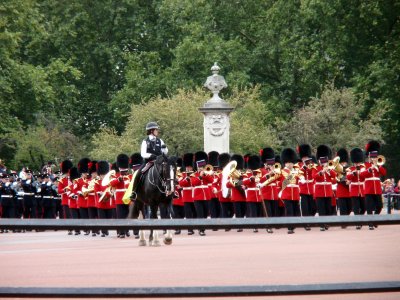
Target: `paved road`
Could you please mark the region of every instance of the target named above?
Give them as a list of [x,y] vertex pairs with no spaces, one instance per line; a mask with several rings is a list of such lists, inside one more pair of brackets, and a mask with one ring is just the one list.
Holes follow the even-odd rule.
[[[264,230],[254,234],[250,229],[243,232],[207,231],[205,238],[198,235],[189,236],[184,232],[175,238],[172,246],[151,247],[139,247],[137,241],[131,237],[123,240],[117,239],[113,231],[110,237],[69,236],[63,231],[55,231],[0,234],[0,286],[27,287],[132,287],[180,286],[298,284],[376,281],[400,281],[400,269],[398,265],[400,251],[400,226],[381,226],[372,232],[365,227],[360,230],[350,227],[346,229],[331,228],[324,233],[315,228],[308,232],[303,229],[296,229],[295,235],[288,235],[284,229],[277,230],[272,234],[267,234]],[[388,294],[350,295],[341,295],[339,299],[400,299],[400,293]],[[329,296],[274,297],[274,299],[338,299],[337,295]]]

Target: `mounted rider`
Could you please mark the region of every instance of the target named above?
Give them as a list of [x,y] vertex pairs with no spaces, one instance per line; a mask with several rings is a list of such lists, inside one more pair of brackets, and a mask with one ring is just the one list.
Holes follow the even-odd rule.
[[131,195],[131,200],[135,200],[137,196],[136,191],[141,176],[140,175],[145,173],[154,163],[155,160],[158,156],[163,154],[166,155],[168,154],[168,149],[163,140],[158,137],[160,129],[159,125],[155,122],[150,122],[146,124],[146,130],[147,138],[142,141],[140,154],[144,160],[145,164],[142,165],[137,172],[137,174],[134,179],[134,182]]

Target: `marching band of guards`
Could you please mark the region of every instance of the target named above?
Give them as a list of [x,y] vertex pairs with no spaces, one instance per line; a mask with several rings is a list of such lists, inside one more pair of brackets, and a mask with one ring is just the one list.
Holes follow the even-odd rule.
[[[381,178],[386,175],[385,158],[379,154],[381,145],[376,141],[370,141],[365,148],[365,152],[358,147],[349,151],[340,148],[334,156],[330,147],[323,145],[317,147],[315,156],[313,156],[311,146],[307,144],[300,145],[296,149],[286,148],[278,155],[269,147],[263,149],[256,155],[245,155],[199,151],[195,153],[186,153],[181,157],[176,157],[177,171],[176,190],[172,200],[174,218],[224,218],[265,217],[331,215],[349,215],[352,211],[354,215],[371,214],[379,214],[382,209],[382,187]],[[60,165],[60,174],[34,174],[28,169],[19,177],[15,174],[2,173],[0,190],[2,218],[56,218],[123,219],[127,217],[129,201],[137,201],[133,195],[127,202],[124,196],[135,172],[145,172],[148,165],[159,155],[168,153],[168,149],[158,135],[159,126],[154,122],[149,122],[146,127],[148,137],[143,141],[140,153],[135,153],[129,157],[125,154],[119,154],[115,163],[111,165],[106,161],[92,161],[87,158],[82,158],[75,167],[70,160],[64,160]],[[84,231],[85,235],[100,235],[104,237],[110,235],[106,229],[100,232]],[[129,236],[129,231],[117,231],[117,237],[122,238]],[[161,218],[168,218],[166,207],[160,207]],[[294,227],[288,227],[288,234],[294,233]],[[78,235],[82,233],[78,230],[67,234]],[[321,231],[327,230],[328,226],[320,226]],[[205,230],[199,230],[200,235],[206,235]],[[195,234],[193,230],[188,230],[189,235]],[[268,228],[267,233],[273,233],[272,228]],[[310,230],[310,226],[305,226],[305,230]],[[181,230],[176,230],[175,234],[180,234]],[[373,230],[374,226],[370,224],[369,229]],[[138,232],[133,233],[138,238]]]

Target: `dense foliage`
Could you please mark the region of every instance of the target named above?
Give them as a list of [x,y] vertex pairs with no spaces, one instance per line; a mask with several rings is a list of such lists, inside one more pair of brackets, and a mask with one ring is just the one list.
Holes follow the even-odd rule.
[[[201,115],[195,110],[209,97],[197,90],[204,82],[214,61],[218,61],[229,86],[222,97],[242,109],[232,113],[231,151],[254,152],[259,145],[292,146],[302,140],[316,145],[324,140],[336,147],[341,144],[350,147],[371,137],[385,141],[385,154],[392,165],[400,159],[397,149],[400,145],[400,2],[396,0],[361,1],[357,0],[269,0],[265,1],[194,0],[100,0],[96,1],[84,0],[5,0],[0,3],[0,155],[12,167],[34,162],[21,154],[25,149],[35,148],[36,139],[26,139],[28,133],[58,128],[59,132],[73,138],[76,149],[59,153],[57,157],[61,159],[92,149],[92,155],[109,155],[111,150],[133,151],[143,135],[134,125],[143,127],[148,120],[143,115],[153,107],[154,120],[168,120],[159,103],[168,107],[169,101],[190,95],[194,98],[176,111],[176,123],[162,123],[170,147],[177,154],[201,144]],[[338,100],[337,116],[322,104],[327,98]],[[44,160],[54,160],[57,147],[43,153]],[[122,148],[112,145],[123,137],[132,148]],[[347,121],[334,130],[329,124],[338,120]],[[314,121],[327,112],[330,118],[320,123]],[[251,130],[252,126],[261,126],[256,133]],[[316,128],[318,124],[329,129]]]

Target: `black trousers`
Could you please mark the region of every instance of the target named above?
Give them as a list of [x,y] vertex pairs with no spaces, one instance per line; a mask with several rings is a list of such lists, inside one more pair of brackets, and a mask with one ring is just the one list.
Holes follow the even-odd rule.
[[[70,214],[70,210],[68,205],[62,205],[63,211],[63,217],[66,219],[70,219],[72,218]],[[60,217],[61,219],[61,216]]]
[[199,201],[194,201],[194,205],[196,210],[197,218],[200,219],[207,218],[208,214],[208,202],[210,201],[201,200],[197,200]]
[[368,194],[366,194],[365,197],[365,203],[367,214],[380,214],[380,213],[382,209],[382,195]]
[[365,199],[362,197],[352,197],[351,199],[352,203],[352,208],[355,216],[356,215],[363,215],[365,212]]
[[47,206],[43,206],[43,219],[54,219],[55,217],[55,207],[53,206],[49,206],[45,205]]
[[194,204],[194,202],[184,202],[184,207],[185,217],[186,219],[190,219],[197,218],[197,215],[196,210]]
[[[291,216],[300,216],[300,208],[299,201],[289,200],[284,200],[285,208],[285,215],[290,217]],[[289,230],[293,230],[294,228],[293,226],[289,226],[288,228]]]
[[270,217],[277,217],[279,213],[278,209],[279,209],[278,205],[278,201],[274,200],[264,200],[265,207],[267,212],[267,216]]
[[209,202],[209,213],[211,218],[219,218],[221,214],[221,208],[220,203],[218,199],[219,198],[212,198]]
[[88,207],[88,213],[89,219],[97,219],[98,217],[98,209],[95,207]]
[[260,215],[260,203],[254,202],[247,202],[247,217],[259,217]]
[[338,204],[340,212],[340,215],[348,215],[351,213],[352,207],[352,203],[351,198],[338,198]]
[[23,199],[24,211],[23,215],[25,220],[26,219],[33,218],[37,218],[37,203],[36,199],[34,195],[32,196],[25,195]]
[[15,218],[15,206],[13,205],[6,205],[2,204],[2,218]]
[[[70,215],[72,219],[80,219],[80,216],[79,209],[75,208],[69,208]],[[75,232],[80,232],[80,230],[75,230]]]
[[[112,209],[100,209],[99,207],[98,212],[98,218],[101,219],[112,219]],[[108,234],[108,230],[104,229],[103,229],[100,231],[104,234]]]
[[[118,204],[116,205],[117,215],[117,219],[125,219],[128,217],[129,209],[129,205],[122,204]],[[125,234],[125,235],[127,234],[129,230],[117,230],[117,234],[121,235]]]
[[238,201],[234,202],[234,209],[236,218],[244,218],[246,214],[246,202],[244,201]]
[[319,216],[324,216],[331,215],[332,212],[331,197],[319,197],[317,198],[316,199],[317,203],[317,207]]
[[232,202],[220,202],[221,208],[221,218],[232,218],[234,213],[233,204]]
[[300,198],[301,214],[303,216],[314,216],[316,212],[316,205],[315,200],[314,200],[312,195],[302,194],[300,194]]
[[183,219],[185,216],[184,206],[178,205],[173,205],[174,217],[176,219]]

